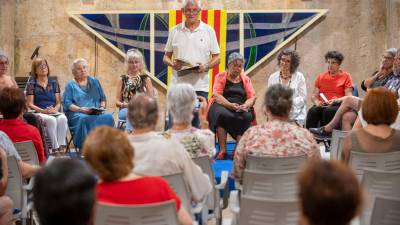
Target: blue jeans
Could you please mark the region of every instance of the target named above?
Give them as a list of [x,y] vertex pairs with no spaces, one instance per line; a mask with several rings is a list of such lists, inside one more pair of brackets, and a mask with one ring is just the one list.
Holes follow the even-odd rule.
[[125,126],[125,131],[129,133],[131,133],[133,131],[133,127],[128,118],[127,119],[127,115],[128,109],[127,108],[123,108],[119,110],[118,116],[119,120],[124,120],[126,121]]
[[[198,112],[194,113],[193,112],[192,126],[198,128],[199,128],[200,124],[199,116]],[[171,113],[168,112],[168,121],[166,121],[166,125],[165,130],[172,128],[173,124],[173,118],[171,114]],[[202,96],[203,97],[208,101],[208,92],[198,91],[196,91],[196,95],[198,96]]]

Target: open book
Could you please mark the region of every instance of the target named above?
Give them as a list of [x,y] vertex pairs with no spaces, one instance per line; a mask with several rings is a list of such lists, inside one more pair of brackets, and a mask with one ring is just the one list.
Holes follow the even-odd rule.
[[186,61],[187,60],[177,58],[176,61],[182,64],[182,68],[176,72],[178,76],[183,76],[194,73],[195,72],[199,69],[199,65],[197,65],[193,66],[190,62]]

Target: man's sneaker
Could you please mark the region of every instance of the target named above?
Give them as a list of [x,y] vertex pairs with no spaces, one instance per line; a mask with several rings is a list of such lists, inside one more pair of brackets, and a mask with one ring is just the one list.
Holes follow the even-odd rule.
[[331,133],[330,132],[326,132],[323,126],[322,127],[316,128],[309,128],[309,131],[313,134],[318,137],[330,137],[331,135]]

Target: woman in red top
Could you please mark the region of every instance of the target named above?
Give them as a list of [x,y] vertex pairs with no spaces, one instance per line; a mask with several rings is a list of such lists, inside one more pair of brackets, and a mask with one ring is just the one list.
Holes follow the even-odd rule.
[[186,225],[192,224],[191,218],[186,210],[181,206],[181,202],[179,198],[164,179],[160,177],[140,176],[133,173],[133,166],[134,150],[125,133],[116,129],[109,127],[103,126],[95,129],[87,136],[83,146],[83,151],[84,157],[91,167],[96,171],[100,178],[97,188],[97,201],[109,203],[130,205],[141,204],[147,204],[175,200],[179,220],[182,225]]
[[338,51],[328,51],[325,56],[325,59],[328,67],[328,71],[322,73],[315,79],[314,90],[311,97],[312,101],[315,104],[308,110],[306,121],[306,126],[308,129],[323,126],[329,122],[332,119],[340,105],[343,96],[352,96],[352,79],[349,73],[340,69],[340,65],[345,57]]
[[26,108],[26,103],[25,96],[22,90],[15,88],[10,88],[8,87],[3,89],[0,93],[0,111],[2,114],[4,119],[0,119],[0,130],[7,134],[14,143],[19,142],[28,141],[32,141],[35,147],[38,157],[40,163],[44,163],[46,159],[42,139],[37,128],[26,123],[22,119],[23,112]]

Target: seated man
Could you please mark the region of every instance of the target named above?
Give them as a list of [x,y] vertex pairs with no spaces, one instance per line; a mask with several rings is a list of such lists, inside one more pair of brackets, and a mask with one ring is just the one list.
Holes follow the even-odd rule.
[[193,162],[188,152],[184,149],[183,145],[169,137],[164,136],[155,132],[155,128],[158,121],[158,105],[154,98],[140,93],[132,98],[128,106],[128,119],[136,126],[129,138],[135,150],[134,165],[134,173],[139,175],[158,176],[168,175],[182,172],[191,193],[192,200],[198,202],[204,199],[211,190],[212,187],[208,175],[203,173],[201,169]]
[[38,215],[39,219],[41,225],[87,225],[92,224],[92,219],[94,211],[94,207],[96,196],[95,189],[97,181],[91,171],[81,162],[77,160],[64,158],[62,159],[56,159],[47,166],[42,169],[36,174],[35,179],[33,193],[33,200],[35,209]]
[[22,176],[25,178],[32,177],[37,171],[40,167],[26,163],[22,161],[20,156],[16,150],[14,145],[7,135],[4,132],[0,131],[0,149],[2,149],[6,152],[7,156],[15,156],[18,162],[19,167],[21,170]]
[[[361,108],[362,99],[354,96],[346,96],[341,99],[341,104],[332,120],[324,126],[317,128],[310,128],[310,132],[314,133],[316,135],[321,136],[325,136],[329,135],[339,124],[341,122],[341,129],[347,131],[352,129],[352,125],[356,120],[357,117],[354,116]],[[383,56],[380,72],[376,73],[385,73],[386,75],[385,77],[383,74],[381,78],[374,78],[375,76],[372,77],[363,81],[364,84],[368,89],[383,86],[392,91],[393,92],[397,93],[400,87],[400,77],[396,74],[400,74],[400,65],[395,65],[394,62],[395,57],[398,50],[393,48],[387,50]]]
[[334,51],[330,51],[325,54],[325,59],[329,70],[317,76],[315,83],[314,90],[312,96],[312,102],[315,104],[309,110],[307,114],[306,125],[307,128],[314,128],[325,125],[332,119],[340,104],[340,99],[345,96],[352,96],[352,80],[351,75],[347,72],[340,70],[340,66],[344,57],[340,52]]

